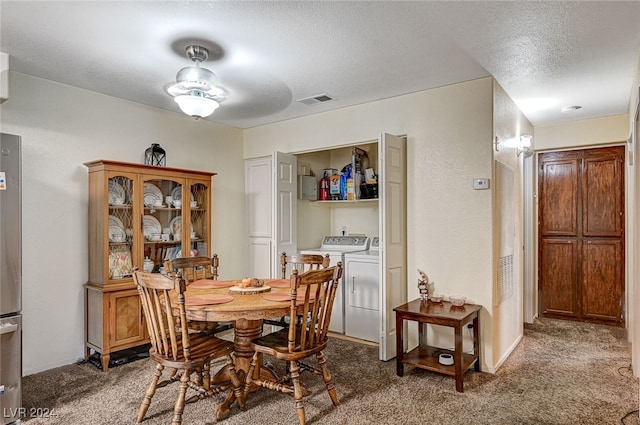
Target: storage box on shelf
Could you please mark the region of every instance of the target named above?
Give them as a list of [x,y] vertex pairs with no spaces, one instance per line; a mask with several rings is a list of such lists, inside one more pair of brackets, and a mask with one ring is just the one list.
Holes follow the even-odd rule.
[[85,284],[86,357],[94,350],[100,354],[103,370],[108,370],[110,353],[145,344],[149,341],[137,291],[132,279],[133,267],[143,270],[145,265],[157,273],[165,258],[185,257],[192,255],[210,256],[211,216],[210,212],[211,180],[214,173],[104,160],[85,163],[89,172],[89,282]]

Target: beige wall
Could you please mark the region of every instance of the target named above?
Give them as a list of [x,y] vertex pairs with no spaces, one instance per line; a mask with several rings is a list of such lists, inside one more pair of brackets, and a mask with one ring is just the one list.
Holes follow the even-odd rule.
[[[522,337],[523,333],[524,274],[523,269],[524,260],[522,247],[524,227],[523,222],[523,184],[522,173],[524,161],[531,161],[518,153],[520,135],[533,135],[533,127],[500,85],[494,82],[494,111],[493,116],[494,134],[501,143],[497,149],[494,148],[494,182],[498,185],[497,172],[498,162],[513,173],[513,192],[509,193],[497,187],[494,191],[494,264],[498,264],[499,259],[507,255],[513,255],[513,290],[509,290],[508,285],[504,285],[504,295],[500,296],[500,287],[497,282],[498,268],[493,272],[495,277],[492,309],[493,315],[494,337],[492,342],[494,355],[493,362],[496,367],[503,363]],[[502,218],[501,209],[512,211]]]
[[[382,132],[407,136],[408,224],[408,265],[409,299],[417,298],[417,268],[423,269],[435,283],[437,291],[447,295],[456,293],[466,295],[470,301],[486,306],[481,315],[482,329],[482,355],[485,370],[492,370],[494,356],[492,350],[493,330],[491,309],[493,280],[492,190],[472,190],[473,178],[492,178],[492,103],[493,79],[487,78],[463,83],[249,129],[245,131],[245,158],[264,156],[276,150],[291,153],[322,149],[376,140]],[[443,345],[452,341],[442,340]]]
[[534,146],[536,151],[555,150],[606,144],[613,142],[622,142],[627,140],[629,133],[629,117],[627,113],[622,115],[610,116],[592,119],[573,121],[561,124],[535,127],[534,134]]
[[88,270],[87,189],[87,172],[83,162],[102,158],[142,163],[144,150],[153,142],[159,143],[167,152],[167,165],[216,172],[220,174],[213,179],[213,214],[212,249],[221,255],[221,276],[237,276],[242,274],[242,242],[228,243],[244,232],[243,214],[244,186],[241,130],[214,124],[205,120],[197,121],[178,113],[173,113],[24,75],[10,72],[10,99],[1,105],[0,131],[22,136],[23,150],[23,311],[24,317],[23,372],[29,374],[76,361],[84,352],[84,298],[82,285],[87,281]]

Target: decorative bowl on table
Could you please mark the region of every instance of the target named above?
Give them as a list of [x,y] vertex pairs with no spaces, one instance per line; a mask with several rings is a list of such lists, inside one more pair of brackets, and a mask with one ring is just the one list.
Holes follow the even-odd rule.
[[430,296],[429,295],[429,300],[435,303],[441,303],[443,300],[443,295],[438,294],[434,294]]
[[245,278],[237,282],[236,280],[237,284],[228,289],[230,293],[247,294],[254,294],[268,292],[271,290],[271,286],[264,285],[264,280],[255,278]]
[[459,307],[464,305],[466,300],[466,297],[457,295],[453,295],[449,297],[449,301],[451,302],[453,306],[455,306]]

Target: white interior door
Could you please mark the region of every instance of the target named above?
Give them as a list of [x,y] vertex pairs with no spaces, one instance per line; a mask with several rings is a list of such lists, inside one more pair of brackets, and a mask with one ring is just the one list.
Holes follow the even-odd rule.
[[396,356],[396,332],[401,331],[396,329],[393,308],[407,302],[406,259],[406,138],[387,134],[382,134],[378,145],[379,153],[379,195],[381,204],[380,209],[380,277],[380,359],[386,361]]
[[248,260],[250,271],[246,276],[269,277],[274,277],[274,273],[278,273],[272,269],[271,252],[271,239],[263,238],[249,238],[249,258]]
[[274,231],[274,242],[272,246],[272,272],[276,274],[279,269],[279,257],[281,252],[294,253],[297,251],[296,229],[297,225],[297,157],[279,152],[274,152],[273,157],[273,163],[274,167],[273,171],[275,191],[272,193],[275,197],[273,204],[272,224]]
[[271,277],[273,272],[272,267],[272,258],[271,249],[273,237],[272,220],[272,213],[273,189],[272,182],[273,164],[272,156],[245,160],[245,202],[247,215],[246,220],[249,259],[246,272],[247,276]]

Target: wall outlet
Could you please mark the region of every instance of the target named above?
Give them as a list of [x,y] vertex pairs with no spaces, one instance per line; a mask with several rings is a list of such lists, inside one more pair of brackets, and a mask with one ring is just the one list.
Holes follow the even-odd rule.
[[342,229],[342,235],[345,236],[348,234],[347,231],[347,226],[342,226],[341,231]]

